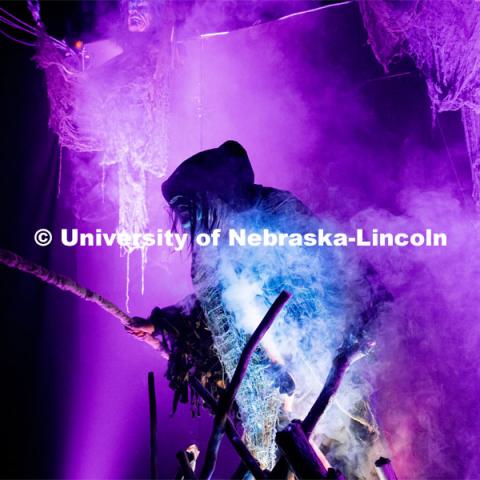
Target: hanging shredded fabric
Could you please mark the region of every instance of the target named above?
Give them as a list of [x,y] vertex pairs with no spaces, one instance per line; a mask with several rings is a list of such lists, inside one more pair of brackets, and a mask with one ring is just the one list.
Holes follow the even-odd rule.
[[471,164],[473,187],[473,199],[480,208],[480,30],[480,3],[475,0],[416,0],[399,2],[395,0],[360,0],[359,4],[372,49],[379,62],[387,69],[389,64],[396,58],[405,55],[412,57],[417,67],[425,76],[434,118],[438,112],[461,110],[467,146]]

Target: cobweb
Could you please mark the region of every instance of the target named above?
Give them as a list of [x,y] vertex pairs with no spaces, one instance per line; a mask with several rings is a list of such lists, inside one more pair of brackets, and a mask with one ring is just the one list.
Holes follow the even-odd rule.
[[79,154],[97,152],[95,157],[102,169],[115,168],[118,176],[118,230],[130,233],[145,233],[149,220],[146,200],[147,174],[160,178],[165,174],[168,157],[169,70],[162,61],[162,52],[153,50],[150,45],[140,45],[129,52],[125,52],[101,67],[88,68],[88,53],[69,50],[61,50],[45,36],[38,49],[36,59],[39,66],[45,71],[50,108],[49,126],[58,134],[60,146],[67,148],[74,163]]
[[[169,138],[168,131],[171,66],[170,56],[171,42],[158,42],[155,36],[138,37],[135,42],[114,58],[100,66],[91,67],[88,46],[78,49],[60,48],[44,33],[38,45],[36,57],[37,64],[45,71],[50,110],[49,125],[58,136],[60,147],[68,149],[70,160],[73,166],[75,188],[72,192],[75,205],[74,211],[80,219],[87,222],[107,211],[113,206],[117,208],[117,232],[132,235],[148,232],[149,220],[147,201],[148,175],[158,178],[165,176],[168,159]],[[126,309],[129,302],[129,254],[140,248],[142,255],[142,294],[144,285],[144,270],[147,257],[146,246],[132,243],[121,247],[127,255]],[[84,168],[86,156],[89,168]]]
[[467,146],[471,163],[474,201],[480,208],[480,21],[480,3],[475,0],[408,0],[404,1],[392,0],[359,0],[360,8],[374,54],[385,69],[397,56],[410,55],[425,76],[434,116],[437,112],[461,110]]

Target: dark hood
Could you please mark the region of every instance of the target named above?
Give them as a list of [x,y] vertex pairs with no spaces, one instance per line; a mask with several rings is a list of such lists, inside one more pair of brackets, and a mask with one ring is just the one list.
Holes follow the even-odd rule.
[[175,197],[180,195],[195,199],[196,194],[210,193],[220,197],[223,201],[230,203],[234,200],[248,197],[254,184],[254,173],[247,152],[238,142],[229,140],[217,148],[202,151],[182,162],[162,185],[162,193],[168,204]]

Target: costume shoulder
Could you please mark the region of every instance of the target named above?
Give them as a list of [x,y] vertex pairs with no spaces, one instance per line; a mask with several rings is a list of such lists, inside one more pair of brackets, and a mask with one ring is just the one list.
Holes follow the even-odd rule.
[[295,195],[288,191],[268,187],[260,186],[260,205],[263,209],[271,211],[271,213],[285,213],[289,212],[312,217],[315,217],[312,211],[299,199]]

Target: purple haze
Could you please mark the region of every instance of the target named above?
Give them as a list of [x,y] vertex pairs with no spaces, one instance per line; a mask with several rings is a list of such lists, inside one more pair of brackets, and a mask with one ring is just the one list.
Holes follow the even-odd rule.
[[[415,72],[386,80],[369,49],[356,4],[346,4],[215,37],[187,40],[180,46],[181,57],[174,73],[169,173],[187,156],[231,138],[243,143],[251,157],[258,183],[290,190],[321,215],[335,216],[347,225],[413,231],[429,228],[449,233],[449,247],[442,249],[376,249],[360,251],[373,263],[396,298],[391,314],[378,329],[376,353],[362,365],[374,384],[374,397],[381,427],[400,478],[475,478],[480,462],[477,452],[479,427],[475,413],[479,396],[478,363],[474,361],[479,345],[478,294],[480,259],[477,253],[478,219],[461,202],[450,162],[467,161],[460,135],[447,136],[450,154],[431,125],[425,85]],[[76,357],[67,407],[65,459],[59,475],[69,478],[146,477],[148,462],[148,409],[146,391],[147,370],[155,370],[158,378],[160,469],[165,479],[175,474],[175,451],[197,441],[203,454],[211,423],[207,416],[192,420],[187,407],[169,419],[172,394],[161,377],[166,364],[155,351],[135,341],[94,306],[79,303],[73,330],[79,332],[72,348]],[[191,292],[188,255],[149,249],[145,277],[145,294],[141,296],[140,252],[134,252],[130,259],[130,311],[145,317],[153,307],[169,305]],[[79,281],[123,306],[125,295],[126,260],[114,249],[77,249],[76,253]],[[169,227],[158,179],[149,179],[148,191],[151,229]],[[92,225],[78,224],[79,228],[115,229],[115,219]],[[227,477],[235,466],[232,453],[217,475]]]

